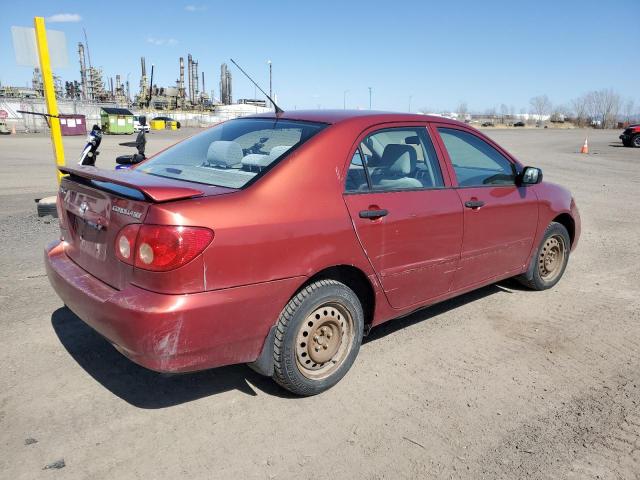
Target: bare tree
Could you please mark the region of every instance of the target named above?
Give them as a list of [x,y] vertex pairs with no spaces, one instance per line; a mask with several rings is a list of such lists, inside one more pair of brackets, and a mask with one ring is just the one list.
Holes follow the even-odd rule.
[[586,126],[588,122],[589,108],[589,99],[587,94],[579,96],[571,101],[571,109],[575,122],[578,127],[582,127]]
[[537,117],[537,121],[542,121],[544,117],[548,115],[552,108],[552,104],[547,95],[539,95],[541,96],[532,97],[530,100],[530,104],[533,110],[533,112]]
[[460,103],[457,108],[458,121],[459,120],[463,122],[465,121],[468,114],[468,107],[466,102],[460,102]]
[[507,117],[509,113],[509,111],[507,105],[503,103],[500,107],[501,121],[502,124],[506,123],[505,122],[505,117]]
[[628,98],[624,105],[623,111],[624,113],[624,118],[625,122],[629,124],[632,123],[634,112],[634,101],[632,98]]
[[485,110],[485,116],[487,116],[489,118],[494,119],[496,116],[496,108],[494,107],[492,107]]
[[594,91],[587,93],[589,111],[594,119],[596,119],[601,128],[611,128],[615,126],[621,105],[621,97],[612,89],[601,89],[603,90]]

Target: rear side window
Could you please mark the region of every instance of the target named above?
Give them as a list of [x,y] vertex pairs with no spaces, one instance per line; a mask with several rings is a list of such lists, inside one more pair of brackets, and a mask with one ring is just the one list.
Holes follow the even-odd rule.
[[445,128],[437,128],[444,143],[454,168],[459,186],[515,185],[515,166],[493,147],[483,140],[476,136],[467,132],[455,129]]
[[403,128],[382,129],[369,135],[361,142],[352,159],[347,176],[346,190],[351,192],[372,190],[381,191],[386,191],[443,187],[443,181],[435,150],[425,128]]
[[257,177],[264,173],[291,150],[307,141],[327,125],[319,123],[285,120],[249,118],[228,121],[177,144],[140,165],[137,170],[148,174],[213,185],[234,188],[241,188]]

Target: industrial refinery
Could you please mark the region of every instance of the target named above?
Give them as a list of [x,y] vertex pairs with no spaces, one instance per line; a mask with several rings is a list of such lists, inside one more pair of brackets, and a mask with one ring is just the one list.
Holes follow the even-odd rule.
[[[64,80],[54,74],[55,93],[62,113],[85,114],[88,120],[99,119],[101,107],[131,108],[136,114],[154,115],[166,111],[185,125],[202,126],[231,118],[266,111],[267,101],[260,99],[243,98],[233,101],[232,74],[226,63],[221,64],[219,80],[210,83],[217,87],[218,96],[213,88],[207,89],[204,71],[201,67],[201,62],[189,53],[176,59],[176,84],[163,86],[154,82],[155,65],[151,64],[149,69],[145,57],[140,57],[140,76],[137,85],[119,73],[108,75],[93,63],[85,33],[85,41],[77,44],[78,75],[76,79]],[[9,113],[8,121],[12,121],[25,130],[37,130],[45,126],[42,118],[24,118],[17,110],[44,111],[44,90],[40,68],[34,68],[30,87],[0,85],[0,107]]]

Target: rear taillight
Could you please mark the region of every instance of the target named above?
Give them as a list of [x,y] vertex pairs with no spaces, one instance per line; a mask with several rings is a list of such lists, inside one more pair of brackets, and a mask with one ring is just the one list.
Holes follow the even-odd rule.
[[140,224],[130,224],[121,229],[115,240],[115,250],[117,258],[126,263],[132,265],[134,264],[134,260],[136,241],[137,236],[140,229]]
[[213,231],[200,227],[149,225],[133,224],[125,227],[117,234],[115,241],[115,248],[116,256],[122,261],[141,269],[153,271],[167,271],[175,269],[186,264],[202,253],[214,237]]
[[212,231],[206,228],[179,226],[141,225],[136,242],[134,264],[136,268],[154,271],[166,271],[175,269],[188,263],[201,253],[210,243],[214,235]]

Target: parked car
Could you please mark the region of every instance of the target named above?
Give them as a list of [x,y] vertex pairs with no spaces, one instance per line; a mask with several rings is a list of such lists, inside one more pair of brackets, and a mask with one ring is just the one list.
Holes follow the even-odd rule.
[[480,125],[483,127],[494,127],[494,124],[491,122],[485,122]]
[[[170,117],[164,116],[159,116],[155,117],[151,120],[160,120],[166,122],[170,122],[175,121],[175,120]],[[176,125],[178,129],[182,126],[181,125],[180,122],[176,120]]]
[[134,132],[140,132],[143,128],[146,133],[150,133],[150,128],[147,122],[143,127],[141,124],[139,120],[139,116],[135,116],[133,117],[134,121]]
[[640,124],[635,124],[633,125],[629,125],[619,137],[622,141],[624,146],[629,147],[635,147],[640,148]]
[[561,278],[581,233],[580,215],[568,189],[543,181],[541,169],[525,166],[488,137],[464,123],[434,116],[339,110],[266,114],[227,121],[181,142],[124,172],[84,167],[59,167],[65,175],[57,197],[62,238],[45,247],[47,276],[64,304],[134,362],[160,372],[186,372],[245,362],[297,395],[315,395],[335,385],[353,365],[363,338],[371,328],[419,309],[512,276],[535,291],[553,287]]
[[513,124],[514,127],[525,127],[525,122],[521,121],[518,121]]

